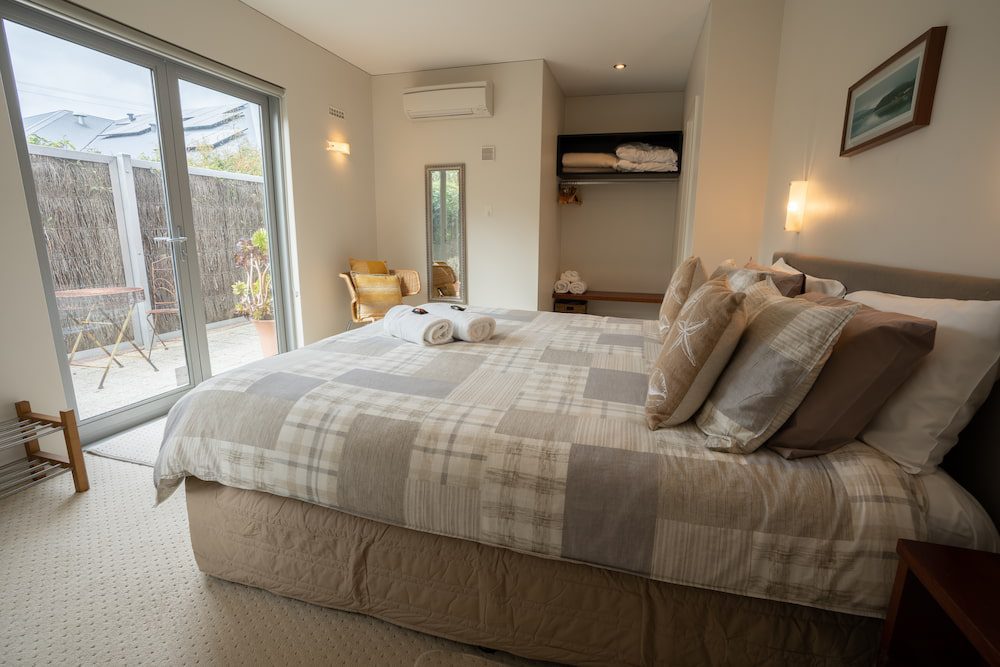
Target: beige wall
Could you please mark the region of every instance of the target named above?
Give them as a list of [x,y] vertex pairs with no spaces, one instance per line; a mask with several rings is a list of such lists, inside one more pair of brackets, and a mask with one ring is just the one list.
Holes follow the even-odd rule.
[[[774,125],[761,257],[780,249],[915,268],[1000,277],[996,251],[1000,244],[1000,91],[997,68],[1000,63],[1000,4],[992,0],[945,2],[938,0],[842,0],[838,2],[787,0],[774,111]],[[847,88],[922,32],[937,24],[949,26],[930,126],[851,157],[838,157]],[[799,235],[782,231],[789,181],[806,178],[810,182],[804,228]]]
[[[621,291],[663,292],[672,271],[676,213],[677,182],[620,183],[578,186],[583,205],[560,206],[562,230],[560,270],[574,269],[579,271],[593,289]],[[682,126],[683,93],[653,93],[647,94],[567,97],[564,132],[568,134],[679,130]],[[588,312],[601,315],[629,316],[655,319],[658,308],[648,304],[627,304],[591,302]]]
[[561,133],[564,124],[565,98],[559,85],[546,64],[543,73],[541,143],[540,166],[539,235],[539,257],[537,306],[539,310],[552,310],[551,284],[559,273],[561,233],[560,207],[558,203],[558,179],[556,173],[556,159],[557,137]]
[[[378,253],[394,267],[419,269],[426,283],[426,233],[424,179],[424,165],[440,163],[465,163],[469,303],[513,308],[536,309],[539,300],[541,151],[544,63],[540,60],[501,64],[387,75],[372,77],[375,138],[375,185],[378,227]],[[494,84],[494,116],[487,118],[411,121],[404,116],[401,93],[409,87],[490,79]],[[485,145],[496,146],[496,161],[482,161],[480,149]],[[422,295],[412,302],[427,298],[426,284]]]
[[713,0],[694,61],[690,78],[687,105],[690,112],[695,96],[701,97],[701,111],[697,170],[690,204],[693,208],[692,251],[710,267],[729,257],[743,262],[758,252],[765,198],[773,103],[784,0]]
[[[348,310],[347,295],[336,277],[350,255],[375,254],[372,125],[370,76],[235,0],[174,0],[168,3],[136,2],[121,0],[86,0],[80,4],[138,29],[281,86],[287,91],[284,103],[292,222],[296,239],[294,260],[298,268],[303,337],[307,343],[342,330]],[[33,399],[40,409],[51,411],[65,406],[47,314],[6,106],[0,112],[0,180],[5,210],[4,241],[0,246],[0,278],[8,288],[0,292],[0,309],[6,318],[16,318],[16,326],[6,326],[0,352],[0,376],[4,377],[0,407],[4,412],[15,398]],[[325,151],[326,139],[345,138],[353,147],[349,158]],[[327,113],[331,104],[345,110],[346,120],[335,119]]]

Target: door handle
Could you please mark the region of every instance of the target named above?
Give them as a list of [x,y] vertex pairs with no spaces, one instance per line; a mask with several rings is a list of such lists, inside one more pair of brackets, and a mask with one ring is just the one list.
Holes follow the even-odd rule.
[[187,241],[187,236],[170,237],[164,236],[162,237],[154,237],[153,240],[155,242],[178,243],[183,243]]

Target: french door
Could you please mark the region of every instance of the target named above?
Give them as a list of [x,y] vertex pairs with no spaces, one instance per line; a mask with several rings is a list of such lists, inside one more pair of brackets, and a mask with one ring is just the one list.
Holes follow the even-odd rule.
[[162,414],[184,393],[210,377],[288,348],[283,229],[278,223],[277,100],[270,95],[7,0],[0,0],[0,68],[15,136],[57,350],[69,404],[77,409],[84,439],[93,440]]

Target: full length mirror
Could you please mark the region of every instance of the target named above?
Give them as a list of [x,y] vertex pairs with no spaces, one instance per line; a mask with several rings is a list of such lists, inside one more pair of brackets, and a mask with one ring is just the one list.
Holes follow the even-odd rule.
[[428,165],[425,170],[429,301],[467,302],[464,173],[464,164],[446,165]]

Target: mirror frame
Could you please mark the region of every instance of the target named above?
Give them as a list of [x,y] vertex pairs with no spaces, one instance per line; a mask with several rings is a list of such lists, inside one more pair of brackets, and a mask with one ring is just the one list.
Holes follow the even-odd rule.
[[[427,266],[426,264],[428,301],[433,302],[468,303],[467,252],[466,198],[465,191],[465,163],[450,163],[448,164],[433,164],[425,166],[425,201]],[[443,170],[458,170],[459,196],[459,213],[461,234],[460,249],[460,264],[459,277],[461,288],[458,295],[454,297],[436,296],[432,295],[433,283],[432,217],[431,204],[431,172]]]

